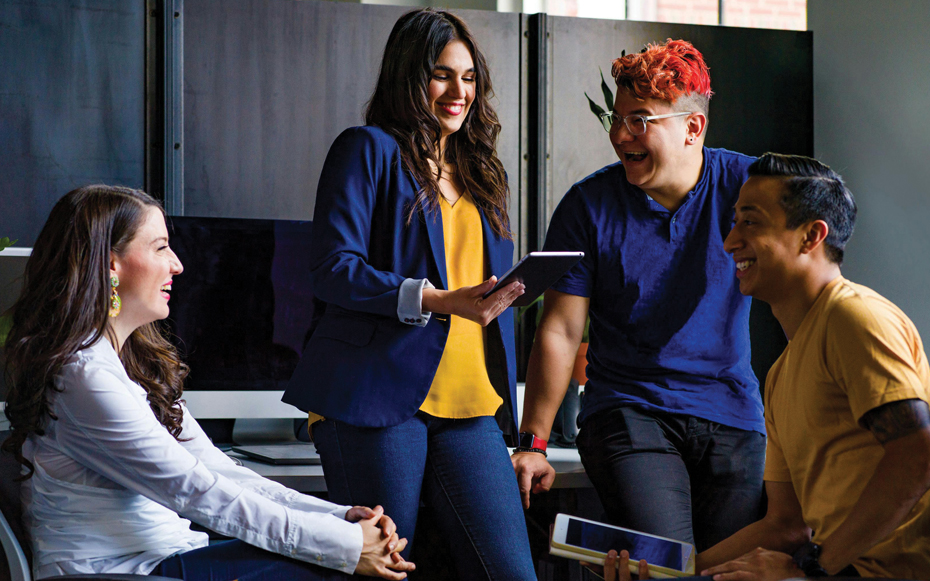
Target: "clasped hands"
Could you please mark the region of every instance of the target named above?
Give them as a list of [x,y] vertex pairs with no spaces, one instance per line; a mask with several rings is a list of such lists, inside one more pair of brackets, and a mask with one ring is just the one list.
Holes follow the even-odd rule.
[[[758,548],[741,557],[700,572],[701,576],[713,576],[713,581],[780,581],[784,579],[804,577],[804,573],[797,566],[791,557],[784,553]],[[630,581],[629,554],[624,550],[619,553],[611,550],[604,562],[604,581]],[[640,560],[638,566],[640,580],[650,578],[646,560]]]
[[384,509],[379,505],[372,508],[356,506],[348,510],[345,516],[346,521],[360,524],[363,532],[363,546],[358,565],[355,570],[356,574],[394,580],[400,580],[407,578],[407,572],[415,570],[415,564],[404,560],[400,553],[407,546],[407,540],[398,536],[395,524],[391,518],[384,514]]

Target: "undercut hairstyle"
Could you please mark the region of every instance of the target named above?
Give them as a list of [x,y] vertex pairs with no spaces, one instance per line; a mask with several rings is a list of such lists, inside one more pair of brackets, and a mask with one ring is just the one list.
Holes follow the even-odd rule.
[[[413,175],[421,189],[414,205],[406,210],[408,226],[423,204],[438,216],[440,195],[439,182],[442,172],[440,158],[456,167],[458,180],[484,214],[495,232],[504,239],[512,239],[507,208],[509,190],[504,168],[496,154],[496,146],[501,127],[495,111],[490,102],[493,92],[487,62],[466,25],[460,18],[446,11],[425,8],[407,13],[397,21],[388,38],[375,90],[367,106],[365,118],[367,124],[379,127],[394,137],[400,148],[402,163]],[[445,47],[454,40],[462,41],[470,52],[474,65],[475,97],[460,129],[447,137],[444,152],[440,151],[441,126],[429,103],[428,89],[436,63]],[[436,165],[430,168],[430,160]]]
[[698,111],[707,116],[709,112],[709,102],[712,94],[709,69],[702,54],[688,41],[667,39],[664,44],[650,44],[641,52],[626,55],[613,61],[612,66],[612,75],[618,87],[641,99],[651,98],[666,101],[673,104],[676,111]]
[[[34,471],[34,466],[22,456],[22,445],[30,434],[44,435],[48,421],[57,419],[53,412],[53,391],[63,391],[55,383],[62,369],[76,353],[103,340],[115,341],[109,323],[111,253],[119,255],[125,252],[144,221],[149,208],[163,209],[156,200],[143,192],[129,188],[93,185],[71,191],[56,203],[38,237],[26,266],[21,294],[11,310],[12,324],[4,348],[8,392],[5,411],[13,432],[1,447],[28,468],[27,479]],[[154,322],[136,329],[124,342],[118,355],[129,377],[145,389],[148,402],[157,419],[176,439],[180,439],[183,415],[180,399],[188,368],[179,358],[172,344],[164,337]]]
[[784,178],[784,193],[779,203],[785,212],[789,229],[795,229],[807,223],[820,219],[828,225],[828,234],[825,240],[825,247],[828,259],[839,265],[843,262],[845,247],[853,232],[857,213],[857,206],[853,196],[838,173],[819,161],[803,156],[766,153],[748,167],[748,176],[775,177]]

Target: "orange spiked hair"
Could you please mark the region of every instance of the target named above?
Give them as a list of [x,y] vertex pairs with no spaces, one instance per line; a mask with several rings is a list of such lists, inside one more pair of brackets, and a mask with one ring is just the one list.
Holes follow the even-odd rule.
[[649,44],[642,52],[626,55],[613,61],[611,71],[618,87],[629,90],[640,99],[650,98],[658,99],[674,103],[680,96],[696,94],[708,100],[712,94],[710,82],[709,68],[705,62],[703,56],[689,41],[668,39],[664,44]]

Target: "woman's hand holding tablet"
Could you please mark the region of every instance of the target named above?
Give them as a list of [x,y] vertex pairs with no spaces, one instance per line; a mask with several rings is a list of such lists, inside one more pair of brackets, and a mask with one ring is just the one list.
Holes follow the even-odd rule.
[[513,282],[518,281],[525,285],[525,293],[514,300],[511,306],[519,307],[529,305],[546,290],[561,278],[567,271],[584,257],[584,252],[530,252],[500,278],[496,285],[483,296],[485,299]]

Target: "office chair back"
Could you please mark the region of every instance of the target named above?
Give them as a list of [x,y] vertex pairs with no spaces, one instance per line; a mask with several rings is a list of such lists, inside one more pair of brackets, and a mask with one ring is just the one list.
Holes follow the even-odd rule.
[[[31,581],[31,569],[30,564],[31,550],[22,525],[22,509],[20,497],[20,482],[15,480],[20,474],[20,465],[10,453],[0,452],[0,542],[3,550],[0,559],[0,581]],[[5,441],[10,434],[10,431],[0,431],[0,442]]]

